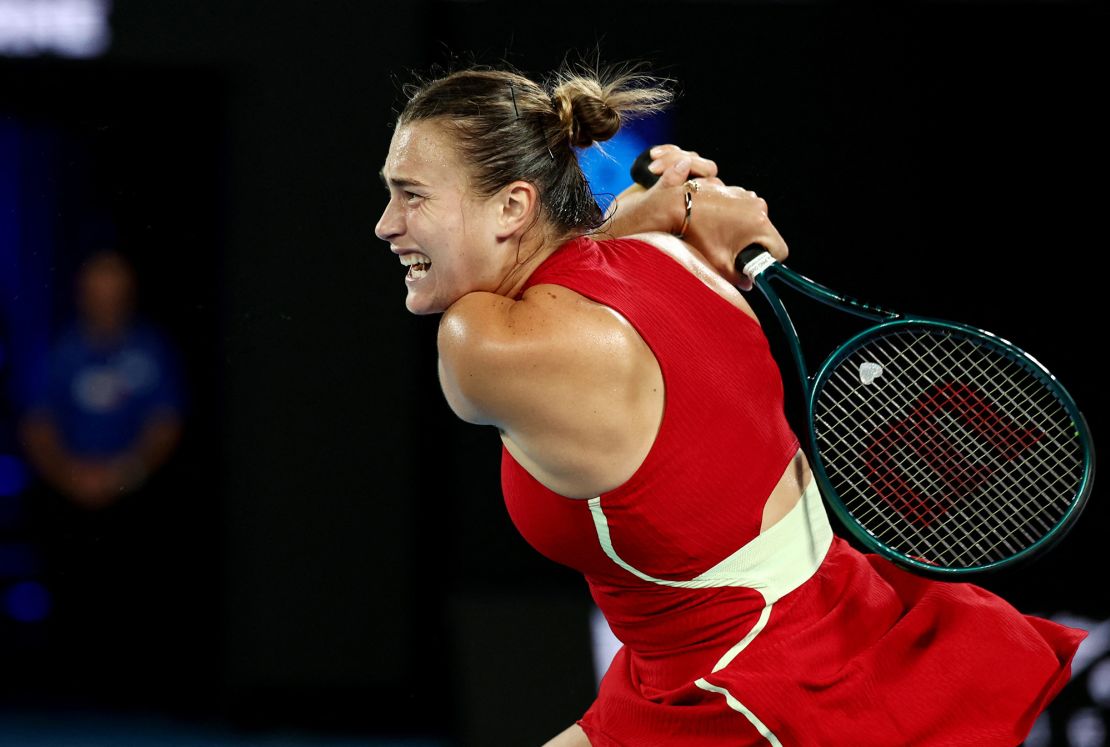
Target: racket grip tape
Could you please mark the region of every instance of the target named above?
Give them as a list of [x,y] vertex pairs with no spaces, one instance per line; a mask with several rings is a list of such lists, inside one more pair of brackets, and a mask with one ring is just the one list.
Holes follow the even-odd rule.
[[752,243],[745,248],[737,255],[735,267],[738,274],[745,275],[753,279],[770,266],[777,262],[767,249],[758,243]]
[[634,161],[630,169],[630,175],[634,182],[645,188],[650,188],[659,180],[660,176],[651,172],[648,168],[653,159],[650,154],[650,148],[641,153]]

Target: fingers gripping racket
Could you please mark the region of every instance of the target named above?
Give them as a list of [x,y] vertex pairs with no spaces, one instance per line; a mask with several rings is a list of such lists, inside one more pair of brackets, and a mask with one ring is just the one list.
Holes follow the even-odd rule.
[[[869,305],[830,290],[780,264],[758,245],[742,251],[736,265],[763,294],[784,329],[803,390],[810,462],[825,498],[848,529],[867,547],[910,569],[929,574],[956,575],[1002,568],[1047,550],[1073,526],[1092,490],[1095,462],[1094,447],[1085,419],[1061,383],[1030,355],[1004,339],[968,325],[901,314]],[[837,347],[810,375],[796,330],[772,283],[778,281],[816,300],[873,323]],[[632,177],[648,188],[659,178],[646,169],[651,157],[645,151],[633,166]]]
[[[905,566],[930,573],[959,574],[1000,568],[1047,549],[1072,526],[1091,492],[1095,465],[1093,443],[1084,418],[1061,383],[1029,354],[993,334],[962,324],[906,315],[872,306],[832,291],[776,262],[761,246],[743,250],[736,265],[761,291],[785,330],[803,389],[812,467],[826,499],[848,529],[868,547]],[[818,301],[875,323],[841,344],[811,376],[794,326],[772,283],[778,281]]]

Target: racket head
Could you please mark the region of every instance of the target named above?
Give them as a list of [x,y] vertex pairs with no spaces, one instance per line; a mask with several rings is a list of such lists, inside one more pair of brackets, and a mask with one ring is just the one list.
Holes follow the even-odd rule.
[[1093,485],[1095,455],[1087,424],[1071,396],[1051,373],[1023,350],[989,332],[951,322],[909,317],[877,325],[857,334],[833,353],[818,370],[809,393],[809,437],[814,471],[831,506],[849,530],[868,547],[902,565],[930,574],[959,575],[1000,569],[1045,551],[1063,536],[1079,516]]

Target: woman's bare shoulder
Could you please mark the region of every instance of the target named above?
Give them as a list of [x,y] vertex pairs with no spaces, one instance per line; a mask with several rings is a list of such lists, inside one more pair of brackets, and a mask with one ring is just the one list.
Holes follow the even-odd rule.
[[504,428],[546,408],[553,395],[589,392],[591,387],[626,372],[643,342],[629,323],[615,311],[568,288],[552,284],[538,284],[526,290],[518,301],[490,293],[470,293],[446,311],[439,327],[440,379],[449,402],[457,414],[470,422],[498,425]]
[[[572,497],[590,497],[618,485],[632,473],[649,449],[662,412],[663,394],[660,368],[649,348],[629,322],[614,310],[560,285],[536,284],[509,306],[492,298],[463,299],[469,304],[496,304],[496,312],[484,315],[484,330],[475,330],[473,320],[445,318],[449,331],[440,334],[440,379],[446,396],[456,414],[469,422],[496,425],[512,455],[538,480],[560,494]],[[469,309],[452,307],[448,313],[469,314]]]

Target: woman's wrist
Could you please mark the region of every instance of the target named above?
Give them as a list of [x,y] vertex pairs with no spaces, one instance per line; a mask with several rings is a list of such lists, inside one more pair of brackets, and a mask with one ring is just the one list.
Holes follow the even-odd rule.
[[655,231],[670,233],[676,235],[680,234],[686,215],[684,189],[655,189],[649,190],[637,184],[633,184],[618,195],[607,209],[605,231],[614,236],[622,236]]

